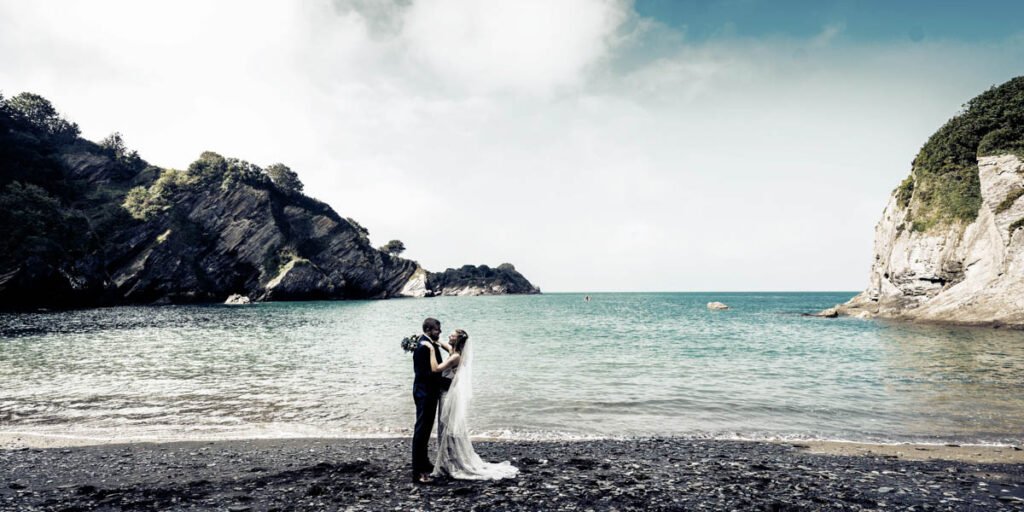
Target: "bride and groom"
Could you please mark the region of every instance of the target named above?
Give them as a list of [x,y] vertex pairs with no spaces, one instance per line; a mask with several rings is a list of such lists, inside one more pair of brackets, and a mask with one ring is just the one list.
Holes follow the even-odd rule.
[[[465,331],[459,328],[451,334],[447,343],[440,340],[441,324],[437,319],[427,318],[423,323],[423,334],[413,352],[414,373],[413,394],[416,407],[416,417],[412,445],[413,482],[423,484],[432,483],[434,478],[445,476],[457,479],[478,480],[492,480],[514,477],[519,470],[508,462],[490,463],[483,461],[474,450],[469,435],[467,418],[469,405],[472,398],[472,346]],[[435,464],[429,461],[428,448],[435,417],[438,424],[438,447]],[[448,359],[442,359],[441,349],[449,353]]]

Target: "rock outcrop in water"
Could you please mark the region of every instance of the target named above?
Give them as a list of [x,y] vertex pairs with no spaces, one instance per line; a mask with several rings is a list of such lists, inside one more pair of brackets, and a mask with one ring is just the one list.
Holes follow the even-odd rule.
[[535,294],[540,293],[540,289],[532,284],[509,263],[504,263],[495,268],[491,268],[486,265],[475,266],[466,265],[458,269],[451,268],[439,273],[430,273],[426,278],[426,287],[431,294],[451,296],[478,295],[523,294]]
[[1024,327],[1024,225],[1024,148],[1024,77],[1018,77],[977,97],[967,104],[965,110],[932,136],[915,159],[911,175],[893,193],[875,230],[875,254],[867,290],[837,308],[840,314],[964,324]]
[[[0,285],[0,308],[72,307],[138,303],[222,302],[233,294],[257,300],[363,299],[449,294],[448,281],[435,279],[415,262],[394,256],[372,247],[366,230],[351,219],[342,218],[326,204],[302,194],[302,185],[293,171],[279,163],[264,169],[244,161],[206,152],[185,171],[153,167],[125,147],[118,134],[98,144],[79,138],[77,126],[61,118],[47,100],[28,93],[0,100]],[[534,293],[535,288],[515,271],[495,273],[486,284],[489,293]]]

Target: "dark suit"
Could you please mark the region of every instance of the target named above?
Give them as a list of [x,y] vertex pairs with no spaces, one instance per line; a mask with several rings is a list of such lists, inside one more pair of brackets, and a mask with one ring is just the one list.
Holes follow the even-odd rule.
[[[434,420],[437,415],[442,382],[441,373],[434,373],[431,369],[429,348],[421,343],[415,350],[413,354],[414,373],[413,396],[416,407],[416,417],[412,445],[412,460],[414,477],[418,473],[430,473],[433,469],[433,464],[429,461],[428,446],[432,431]],[[442,362],[439,346],[435,345],[434,354],[438,365]],[[423,335],[419,341],[433,343],[427,336]]]

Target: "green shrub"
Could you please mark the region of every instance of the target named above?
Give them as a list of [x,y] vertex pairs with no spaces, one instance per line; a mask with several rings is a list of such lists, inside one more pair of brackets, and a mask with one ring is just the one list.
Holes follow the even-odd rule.
[[287,166],[280,163],[276,163],[267,167],[265,171],[270,180],[282,191],[288,194],[297,194],[302,193],[304,187],[297,174]]
[[914,189],[914,180],[912,175],[903,180],[897,190],[897,203],[900,208],[905,208],[909,205]]
[[995,213],[1001,213],[1007,210],[1022,196],[1024,196],[1024,188],[1020,188],[1010,192],[1007,196],[995,209]]
[[235,158],[226,158],[214,152],[207,151],[201,154],[199,158],[191,164],[188,169],[189,175],[205,185],[214,186],[219,186],[222,191],[227,191],[239,184],[246,184],[265,187],[271,183],[270,179],[262,168],[246,161]]
[[190,189],[198,183],[198,178],[184,172],[172,169],[165,169],[161,173],[159,178],[150,187],[138,186],[129,190],[122,204],[123,208],[134,218],[140,220],[147,220],[171,208],[175,197],[179,194]]
[[910,207],[914,230],[924,230],[958,221],[971,222],[976,218],[981,204],[980,182],[978,177],[977,156],[1021,151],[1024,147],[1024,77],[1017,77],[997,87],[992,88],[969,101],[960,114],[954,117],[929,138],[915,158],[909,185],[905,181],[899,188],[898,200],[905,200]]
[[227,170],[227,162],[224,157],[214,152],[207,151],[202,153],[198,159],[190,164],[188,168],[189,175],[199,181],[204,183],[215,182],[219,183],[223,178]]

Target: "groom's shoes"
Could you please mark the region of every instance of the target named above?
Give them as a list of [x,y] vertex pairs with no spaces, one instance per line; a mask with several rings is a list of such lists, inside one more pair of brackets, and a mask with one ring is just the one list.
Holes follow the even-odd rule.
[[427,473],[418,473],[413,475],[413,483],[418,484],[427,485],[435,483],[435,480]]

